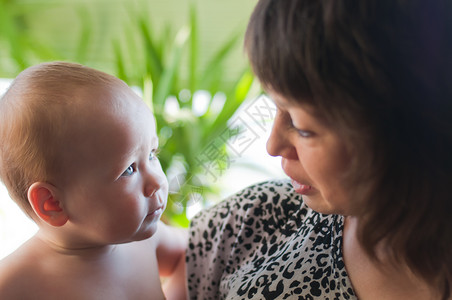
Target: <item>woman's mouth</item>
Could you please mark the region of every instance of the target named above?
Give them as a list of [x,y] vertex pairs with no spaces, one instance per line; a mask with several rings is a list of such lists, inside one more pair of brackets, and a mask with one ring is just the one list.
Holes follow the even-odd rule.
[[303,194],[301,195],[306,195],[312,190],[312,186],[308,185],[302,184],[292,179],[292,185],[296,193]]

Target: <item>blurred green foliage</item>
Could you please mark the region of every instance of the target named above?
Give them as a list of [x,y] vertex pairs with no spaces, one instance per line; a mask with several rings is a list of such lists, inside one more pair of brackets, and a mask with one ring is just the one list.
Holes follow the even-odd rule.
[[10,57],[12,62],[17,65],[19,69],[23,69],[27,67],[31,64],[32,57],[36,57],[45,60],[55,56],[51,49],[50,49],[41,43],[32,35],[28,34],[30,26],[29,21],[27,17],[34,11],[41,9],[45,9],[45,6],[35,7],[37,6],[24,5],[11,0],[0,0],[0,42],[2,54]]
[[[221,175],[229,166],[229,160],[225,142],[237,133],[236,129],[228,128],[228,121],[247,97],[255,96],[258,91],[246,62],[234,62],[234,67],[239,70],[233,78],[224,76],[230,66],[228,60],[233,52],[241,49],[244,26],[240,27],[211,51],[211,55],[207,59],[201,42],[200,17],[193,3],[187,13],[188,19],[185,25],[166,24],[157,31],[147,6],[139,7],[138,13],[129,7],[127,10],[130,21],[119,26],[123,32],[115,32],[108,41],[112,49],[113,59],[103,63],[101,68],[122,79],[131,86],[137,87],[155,114],[161,150],[159,158],[170,184],[170,193],[164,217],[169,223],[185,226],[189,225],[186,213],[188,207],[199,201],[203,203],[209,198],[214,198],[219,192],[215,186],[216,177]],[[94,29],[96,16],[86,7],[78,4],[73,7],[78,21],[74,45],[68,53],[42,42],[29,30],[32,24],[29,19],[32,14],[59,4],[54,2],[47,5],[25,5],[23,1],[0,0],[0,55],[9,56],[10,60],[0,60],[8,66],[14,65],[18,71],[41,61],[56,60],[68,60],[100,68],[89,63],[93,50],[93,41],[100,38]],[[95,24],[104,23],[98,20]],[[100,32],[106,32],[104,27]]]
[[[143,92],[143,98],[149,105],[155,114],[161,150],[160,161],[170,183],[170,194],[165,216],[172,222],[182,226],[189,225],[185,213],[188,206],[216,193],[212,180],[229,166],[225,135],[231,139],[235,131],[228,131],[227,122],[253,90],[253,77],[247,66],[244,66],[239,76],[231,86],[222,79],[226,59],[234,47],[241,46],[238,42],[243,33],[237,32],[228,39],[215,51],[205,67],[201,68],[199,62],[199,34],[196,11],[193,6],[190,11],[189,24],[174,32],[169,25],[159,34],[155,33],[147,15],[137,17],[135,27],[126,31],[124,36],[132,36],[130,30],[139,30],[141,39],[136,45],[132,42],[122,43],[116,41],[115,48],[118,76],[130,84],[140,87]],[[204,99],[203,111],[197,112],[197,104]],[[143,64],[134,63],[140,56],[145,58]],[[185,71],[187,80],[180,80],[181,71]],[[198,95],[204,95],[203,99]]]

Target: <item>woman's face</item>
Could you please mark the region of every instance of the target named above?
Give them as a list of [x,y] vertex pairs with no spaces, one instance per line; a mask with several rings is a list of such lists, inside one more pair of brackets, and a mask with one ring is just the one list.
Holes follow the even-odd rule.
[[310,208],[321,213],[349,215],[351,211],[351,204],[349,199],[350,191],[346,184],[344,178],[350,164],[350,155],[345,142],[334,130],[333,126],[328,126],[313,114],[312,108],[294,103],[275,93],[270,93],[277,107],[277,112],[270,137],[267,142],[267,151],[271,156],[282,156],[282,167],[284,171],[292,180],[293,187],[296,192],[302,194],[305,202]]

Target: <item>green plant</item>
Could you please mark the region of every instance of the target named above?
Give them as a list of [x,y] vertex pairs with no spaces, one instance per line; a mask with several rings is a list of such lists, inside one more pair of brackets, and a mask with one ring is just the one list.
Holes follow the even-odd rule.
[[[44,58],[52,55],[52,51],[47,47],[38,42],[33,36],[29,34],[29,30],[30,26],[28,18],[36,7],[34,6],[19,4],[14,1],[8,0],[0,0],[0,43],[3,44],[4,55],[10,58],[10,65],[6,64],[7,68],[21,70],[29,66],[34,58]],[[5,63],[2,64],[2,69],[5,69]]]
[[[68,60],[80,63],[85,64],[89,55],[90,51],[89,47],[92,42],[92,32],[94,25],[92,21],[90,12],[85,5],[79,5],[73,6],[79,20],[80,32],[76,32],[73,54],[61,51],[51,46],[40,40],[39,35],[31,20],[34,17],[38,14],[43,13],[53,8],[63,7],[62,3],[58,4],[53,2],[43,3],[31,3],[26,1],[0,0],[0,55],[2,58],[0,61],[0,77],[14,77],[22,70],[32,65],[43,61],[60,60]],[[47,21],[52,23],[52,20]]]
[[[213,180],[209,177],[218,175],[227,168],[229,164],[226,146],[227,137],[231,137],[237,132],[228,128],[228,121],[252,91],[254,79],[248,67],[244,65],[243,70],[233,84],[225,82],[222,77],[226,58],[239,44],[243,32],[234,33],[215,53],[203,69],[199,64],[199,34],[196,11],[192,5],[190,12],[188,25],[181,28],[174,34],[169,26],[163,28],[159,39],[152,29],[148,16],[139,17],[133,27],[126,30],[125,42],[115,41],[114,46],[116,61],[117,76],[131,85],[139,86],[143,94],[143,99],[149,104],[155,115],[161,150],[160,162],[170,181],[170,195],[164,217],[172,223],[182,226],[188,226],[186,214],[187,206],[194,201],[205,201],[208,196],[217,193]],[[192,108],[198,101],[199,90],[208,96],[205,112],[199,114]],[[133,30],[138,30],[140,34],[140,42],[131,40]],[[170,109],[173,104],[177,109]],[[143,54],[139,49],[145,49]],[[185,72],[186,77],[180,76]]]

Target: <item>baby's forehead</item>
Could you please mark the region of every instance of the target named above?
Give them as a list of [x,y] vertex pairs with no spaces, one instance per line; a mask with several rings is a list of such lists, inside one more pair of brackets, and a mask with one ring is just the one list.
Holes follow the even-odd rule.
[[117,85],[115,86],[105,86],[93,87],[80,91],[77,105],[81,108],[84,108],[89,114],[92,110],[98,115],[109,114],[107,115],[113,114],[119,117],[122,116],[126,116],[138,114],[144,110],[148,110],[148,108],[142,99],[130,88],[126,85]]
[[126,85],[119,85],[111,86],[105,86],[91,87],[86,89],[80,90],[76,98],[72,111],[74,117],[81,119],[85,118],[91,120],[101,118],[106,118],[115,122],[132,123],[142,121],[148,122],[150,118],[154,122],[154,117],[149,109],[142,99],[130,88]]
[[[98,157],[92,154],[93,150],[99,151],[106,154],[115,151],[115,153],[129,152],[130,148],[134,148],[144,143],[149,145],[149,139],[157,139],[154,117],[141,99],[135,95],[126,95],[116,94],[114,95],[97,95],[92,102],[93,106],[90,106],[90,101],[85,101],[88,97],[84,97],[83,104],[78,107],[75,111],[71,113],[71,117],[66,121],[66,140],[65,147],[69,147],[67,153],[77,153],[76,156],[80,156],[81,152],[83,157]],[[71,147],[76,144],[76,148]],[[105,97],[109,99],[102,99]]]

